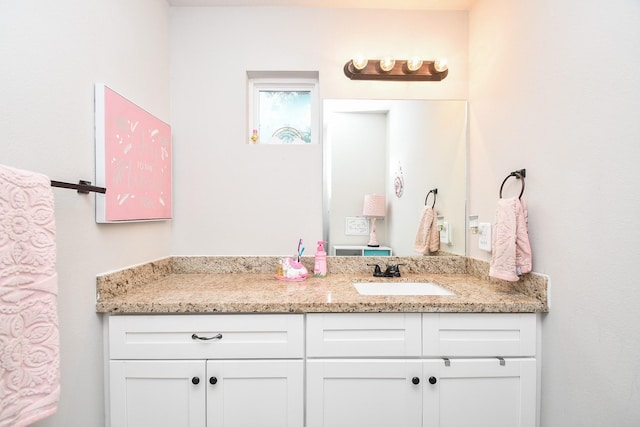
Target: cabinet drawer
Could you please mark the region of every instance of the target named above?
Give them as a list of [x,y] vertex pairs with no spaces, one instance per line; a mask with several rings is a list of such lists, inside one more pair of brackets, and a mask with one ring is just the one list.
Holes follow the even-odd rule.
[[363,255],[366,256],[391,256],[391,250],[389,249],[364,249],[363,251]]
[[[303,315],[291,314],[253,314],[222,314],[220,315],[122,315],[110,316],[108,320],[109,334],[109,354],[111,359],[165,359],[284,358],[302,358],[304,354],[304,326]],[[208,339],[197,339],[194,334],[199,337]]]
[[420,356],[421,347],[420,324],[420,313],[332,313],[328,314],[307,314],[307,357],[403,357]]
[[360,249],[340,249],[336,248],[335,251],[335,255],[338,256],[361,256],[362,254],[362,250]]
[[422,335],[423,355],[428,357],[467,356],[536,356],[536,313],[423,313]]

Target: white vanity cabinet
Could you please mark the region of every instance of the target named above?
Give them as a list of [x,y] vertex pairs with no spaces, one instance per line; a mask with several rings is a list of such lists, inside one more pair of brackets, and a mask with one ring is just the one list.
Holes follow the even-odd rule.
[[536,391],[537,387],[536,338],[536,317],[535,313],[517,314],[482,313],[366,314],[307,314],[307,427],[331,427],[361,425],[380,427],[389,425],[454,427],[465,426],[517,427],[536,427]]
[[111,315],[105,323],[107,342],[107,427],[304,427],[400,426],[405,427],[536,427],[538,423],[538,315],[534,313],[310,313],[306,314]]
[[108,415],[110,427],[236,427],[247,426],[302,427],[304,408],[304,315],[225,315],[120,315],[108,317]]

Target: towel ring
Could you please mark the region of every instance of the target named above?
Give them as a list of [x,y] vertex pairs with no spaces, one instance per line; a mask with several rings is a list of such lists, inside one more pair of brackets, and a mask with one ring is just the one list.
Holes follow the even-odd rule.
[[435,207],[437,191],[437,188],[430,190],[427,194],[425,200],[425,207],[427,204],[428,198],[430,194],[433,194],[433,203],[431,207],[433,208]]
[[510,173],[503,181],[500,188],[499,197],[502,198],[502,193],[504,185],[509,178],[512,177],[516,177],[516,179],[520,179],[521,181],[522,186],[521,191],[518,197],[520,199],[522,196],[524,192],[525,188],[525,181],[524,179],[526,175],[526,171],[525,169],[521,169]]

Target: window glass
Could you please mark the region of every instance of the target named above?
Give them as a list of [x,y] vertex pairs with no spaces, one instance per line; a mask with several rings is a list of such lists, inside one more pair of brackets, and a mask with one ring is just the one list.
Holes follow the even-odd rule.
[[311,91],[287,91],[259,90],[259,121],[258,134],[261,143],[311,143]]
[[271,77],[268,72],[248,72],[249,104],[248,142],[254,144],[311,144],[318,143],[318,135],[319,112],[317,94],[317,78],[300,77],[297,73],[279,73]]

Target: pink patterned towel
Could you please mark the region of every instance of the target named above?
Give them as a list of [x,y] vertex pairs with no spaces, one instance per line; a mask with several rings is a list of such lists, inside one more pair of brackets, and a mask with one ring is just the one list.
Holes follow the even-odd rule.
[[49,179],[45,176],[0,165],[0,427],[24,427],[56,412],[60,390],[59,383],[59,342],[57,312],[57,285],[54,210],[53,194]]
[[414,244],[414,250],[419,253],[424,254],[428,254],[433,252],[437,252],[440,248],[440,235],[437,226],[437,211],[431,207],[425,206],[420,220]]
[[495,215],[493,229],[492,244],[493,250],[489,273],[489,276],[509,281],[518,281],[520,276],[531,271],[532,265],[532,256],[527,227],[527,212],[520,199],[514,198],[499,199]]

